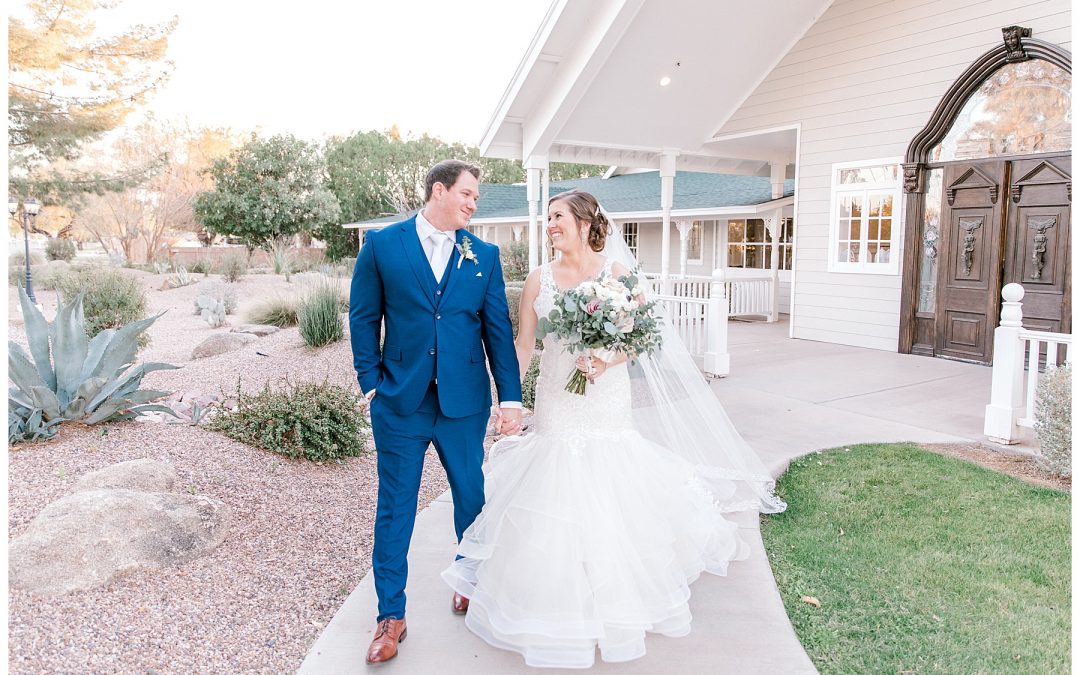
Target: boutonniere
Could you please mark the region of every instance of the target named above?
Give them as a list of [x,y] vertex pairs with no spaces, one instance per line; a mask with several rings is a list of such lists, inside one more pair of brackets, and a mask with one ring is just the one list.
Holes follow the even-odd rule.
[[471,247],[471,242],[469,238],[465,237],[461,243],[455,245],[459,254],[459,259],[457,264],[457,268],[460,269],[463,260],[469,260],[478,266],[479,262]]

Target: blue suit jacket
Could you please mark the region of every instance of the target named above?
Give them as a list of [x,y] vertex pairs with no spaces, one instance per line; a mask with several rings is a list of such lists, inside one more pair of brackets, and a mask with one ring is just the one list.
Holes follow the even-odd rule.
[[[350,303],[350,326],[354,365],[362,391],[378,390],[377,396],[399,416],[417,411],[433,378],[437,378],[440,408],[447,417],[464,417],[486,411],[491,405],[490,382],[484,353],[490,363],[500,401],[521,401],[519,369],[513,342],[498,247],[482,241],[462,229],[455,234],[459,244],[467,237],[477,261],[460,260],[458,251],[453,249],[444,292],[436,296],[437,283],[416,232],[415,217],[377,231],[369,232],[358,257],[352,281]],[[380,349],[380,329],[385,321],[385,335]]]

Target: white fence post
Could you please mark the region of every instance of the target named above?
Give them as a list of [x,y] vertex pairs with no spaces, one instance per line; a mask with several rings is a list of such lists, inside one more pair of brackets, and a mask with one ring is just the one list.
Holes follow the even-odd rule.
[[1024,355],[1025,342],[1020,338],[1022,327],[1022,299],[1024,295],[1023,286],[1011,282],[1003,288],[1001,294],[1003,299],[1000,324],[994,331],[994,354],[992,368],[991,402],[985,408],[984,434],[996,443],[1016,444],[1016,422],[1022,411],[1023,403]]
[[707,375],[725,376],[730,373],[730,355],[728,351],[728,300],[726,292],[725,273],[722,268],[716,268],[713,273],[708,308],[706,338],[706,349],[704,355],[704,370]]

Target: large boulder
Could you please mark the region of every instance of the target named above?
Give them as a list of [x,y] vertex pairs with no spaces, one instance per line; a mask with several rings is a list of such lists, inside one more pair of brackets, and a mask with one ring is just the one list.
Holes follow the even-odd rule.
[[140,459],[118,463],[84,475],[75,483],[74,492],[99,489],[123,489],[146,492],[168,492],[172,490],[177,478],[175,469],[170,465],[150,459]]
[[9,582],[12,588],[48,594],[59,594],[99,587],[129,571],[172,567],[189,561],[213,549],[224,539],[230,518],[228,507],[220,501],[205,496],[113,489],[103,489],[78,492],[51,503],[33,520],[25,534],[11,541],[9,547]]
[[257,340],[256,336],[245,333],[222,332],[213,334],[196,346],[192,353],[192,358],[197,359],[215,356],[237,350]]

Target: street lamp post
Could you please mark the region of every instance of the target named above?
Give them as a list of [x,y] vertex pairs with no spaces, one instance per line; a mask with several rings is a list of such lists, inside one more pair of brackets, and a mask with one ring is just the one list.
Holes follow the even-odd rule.
[[[25,289],[28,297],[32,304],[37,305],[37,301],[33,289],[30,263],[29,242],[29,226],[31,219],[35,218],[40,209],[40,204],[35,198],[29,198],[23,201],[23,208],[22,221],[24,232],[24,244],[26,279],[25,280]],[[10,214],[13,216],[18,212],[19,203],[15,198],[9,198],[8,209]]]

